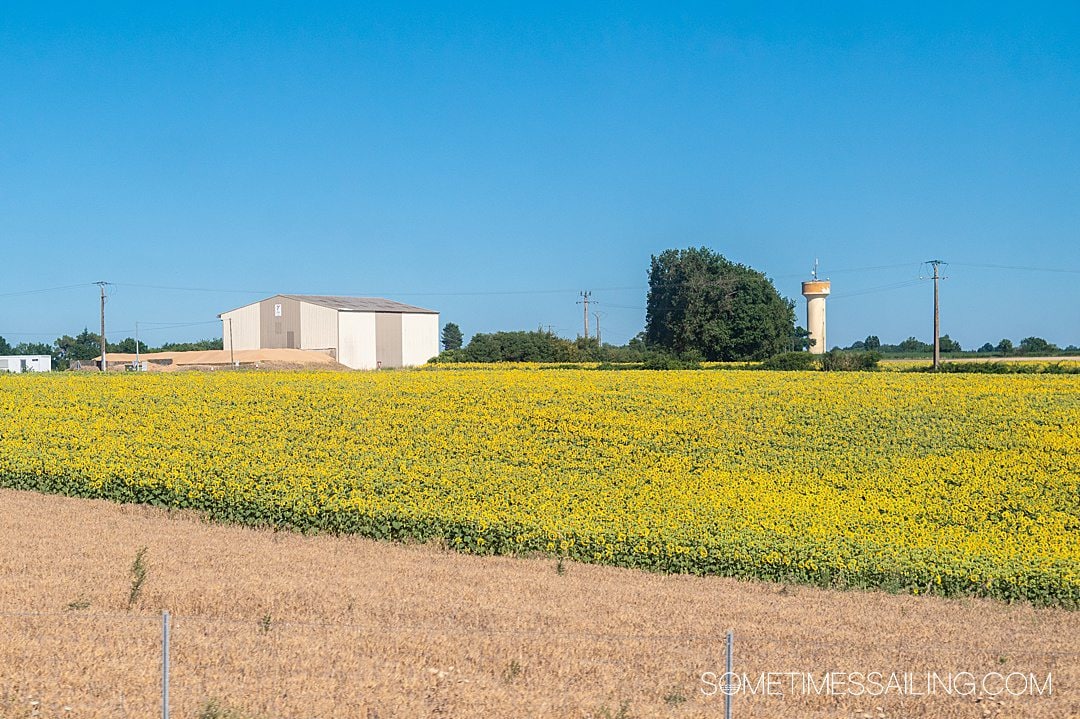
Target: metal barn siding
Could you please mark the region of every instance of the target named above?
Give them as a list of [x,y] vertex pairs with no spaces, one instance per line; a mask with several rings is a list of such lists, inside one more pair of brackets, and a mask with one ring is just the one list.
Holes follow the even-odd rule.
[[360,312],[338,312],[338,362],[353,369],[375,369],[377,365],[376,352],[376,321],[374,313]]
[[339,344],[338,327],[338,311],[332,308],[301,301],[300,306],[300,313],[301,337],[300,348],[308,350],[330,350],[337,357]]
[[300,302],[294,299],[286,298],[279,295],[260,302],[260,347],[266,349],[300,348],[302,343],[300,316]]
[[402,366],[402,313],[397,313],[380,312],[375,314],[375,338],[376,366],[382,368],[396,368]]
[[260,303],[253,303],[221,314],[224,349],[249,350],[260,349]]
[[415,366],[424,364],[429,360],[439,354],[439,314],[421,314],[407,313],[402,315],[402,365],[407,366]]

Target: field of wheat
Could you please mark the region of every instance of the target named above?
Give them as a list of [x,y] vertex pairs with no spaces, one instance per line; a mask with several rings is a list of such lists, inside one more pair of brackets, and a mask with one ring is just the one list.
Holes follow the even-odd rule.
[[[161,715],[161,610],[171,612],[171,716],[181,719],[412,719],[443,716],[458,719],[716,719],[724,715],[724,699],[705,683],[703,673],[722,671],[725,633],[734,631],[734,667],[751,678],[763,672],[854,672],[1035,675],[1048,691],[1003,693],[998,680],[979,692],[847,691],[831,694],[795,689],[735,696],[733,715],[739,719],[789,717],[804,719],[1060,719],[1080,716],[1080,612],[984,599],[923,597],[633,571],[554,559],[473,556],[430,545],[379,542],[353,536],[316,536],[203,522],[191,512],[0,489],[0,719],[140,719]],[[142,556],[146,579],[133,599],[133,559]]]
[[385,373],[229,373],[100,376],[70,375],[0,377],[0,486],[193,509],[221,521],[388,538],[442,541],[462,551],[483,554],[550,554],[590,562],[656,570],[947,595],[973,595],[1074,607],[1080,605],[1080,380],[1075,376],[944,376],[878,373],[667,372],[469,368]]

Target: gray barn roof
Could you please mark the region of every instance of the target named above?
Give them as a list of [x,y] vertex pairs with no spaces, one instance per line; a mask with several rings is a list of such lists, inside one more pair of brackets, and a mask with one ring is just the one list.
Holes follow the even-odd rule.
[[408,313],[439,314],[435,311],[381,298],[368,298],[341,296],[292,295],[282,294],[281,297],[292,299],[337,310],[344,311],[385,312]]

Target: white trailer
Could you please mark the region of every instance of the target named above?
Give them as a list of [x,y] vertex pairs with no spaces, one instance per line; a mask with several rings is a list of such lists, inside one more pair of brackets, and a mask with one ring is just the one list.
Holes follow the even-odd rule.
[[47,372],[51,371],[51,356],[47,355],[11,355],[7,356],[0,356],[0,371],[5,371],[14,373],[31,372]]

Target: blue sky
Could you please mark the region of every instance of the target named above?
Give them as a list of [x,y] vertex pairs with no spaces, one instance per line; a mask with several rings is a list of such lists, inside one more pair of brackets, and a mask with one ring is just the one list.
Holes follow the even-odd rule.
[[[55,5],[5,3],[0,13],[0,246],[4,260],[0,333],[10,341],[50,339],[97,323],[96,280],[110,280],[109,339],[127,335],[138,320],[149,341],[221,335],[215,314],[275,292],[377,295],[435,308],[467,333],[549,326],[569,337],[581,330],[577,291],[591,288],[607,341],[624,342],[642,329],[649,256],[671,247],[706,246],[767,273],[804,314],[798,287],[816,257],[834,285],[829,305],[829,344],[846,344],[872,333],[887,341],[930,336],[932,290],[920,261],[946,259],[941,327],[965,346],[1037,334],[1062,345],[1080,343],[1080,16],[1079,4],[807,4],[713,3],[631,7],[627,4],[271,4],[127,3]],[[151,332],[154,323],[194,324]]]

